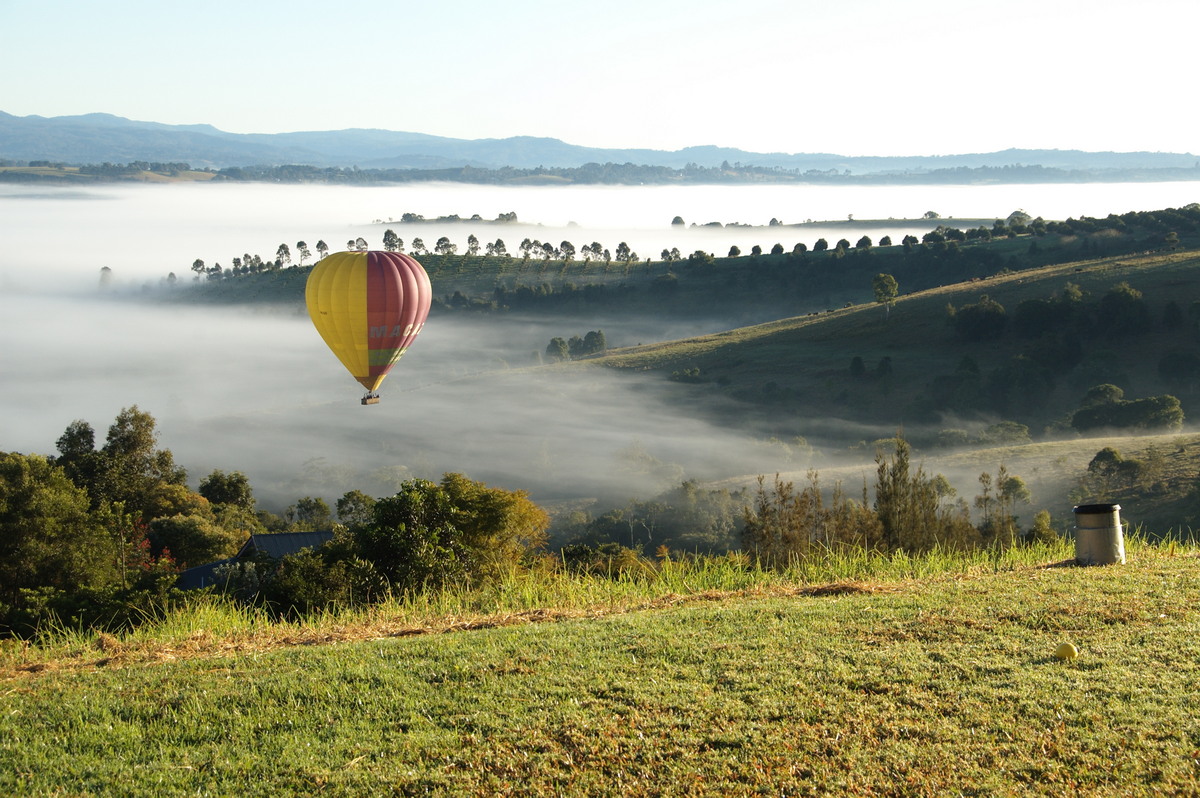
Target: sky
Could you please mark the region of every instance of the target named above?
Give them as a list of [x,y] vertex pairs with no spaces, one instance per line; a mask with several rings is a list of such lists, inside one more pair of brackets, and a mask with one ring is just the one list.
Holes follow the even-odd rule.
[[1191,124],[1194,36],[1200,16],[1196,0],[1011,0],[1001,3],[966,0],[607,0],[599,4],[539,0],[338,0],[213,0],[188,4],[146,0],[0,0],[0,29],[8,33],[0,53],[0,111],[16,115],[60,116],[97,112],[169,124],[208,124],[236,134],[375,127],[467,139],[542,136],[593,147],[672,149],[711,144],[759,152],[828,152],[846,155],[934,155],[1031,148],[1200,153],[1200,127]]

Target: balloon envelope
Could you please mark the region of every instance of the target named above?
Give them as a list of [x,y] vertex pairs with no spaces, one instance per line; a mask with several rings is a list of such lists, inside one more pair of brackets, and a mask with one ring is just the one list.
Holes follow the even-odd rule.
[[310,317],[322,338],[351,374],[370,392],[374,392],[423,327],[430,308],[432,293],[428,275],[416,260],[406,255],[392,252],[359,252],[332,253],[315,265],[306,282],[306,302]]

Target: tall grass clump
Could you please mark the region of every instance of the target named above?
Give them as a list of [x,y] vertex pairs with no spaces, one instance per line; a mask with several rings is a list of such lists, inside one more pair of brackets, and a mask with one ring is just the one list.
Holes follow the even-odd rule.
[[[399,592],[371,605],[327,606],[306,614],[282,617],[264,607],[239,602],[218,594],[198,593],[170,611],[125,632],[116,634],[60,625],[45,628],[35,640],[0,648],[0,665],[11,668],[49,660],[144,659],[244,651],[300,643],[325,642],[473,628],[564,617],[588,617],[641,610],[672,602],[750,595],[783,595],[845,584],[885,585],[1025,568],[1068,559],[1072,556],[1069,540],[1051,544],[970,550],[936,548],[923,552],[883,552],[845,547],[815,548],[782,564],[768,565],[743,553],[658,560],[640,559],[640,568],[610,574],[574,571],[547,563],[531,568],[511,567],[485,584],[461,580],[426,590]],[[1131,549],[1155,544],[1136,537]]]

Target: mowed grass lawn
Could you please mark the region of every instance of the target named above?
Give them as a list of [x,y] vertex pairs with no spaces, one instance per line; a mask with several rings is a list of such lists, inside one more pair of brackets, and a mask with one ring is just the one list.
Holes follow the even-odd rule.
[[[596,795],[947,795],[1147,795],[1200,793],[1200,560],[1194,548],[1131,544],[1128,565],[1092,568],[1014,565],[909,581],[843,582],[819,589],[700,596],[664,602],[651,609],[443,634],[416,635],[119,665],[10,670],[0,683],[0,793],[7,795],[309,795],[313,794]],[[1081,651],[1073,663],[1054,659],[1055,648],[1067,640]]]

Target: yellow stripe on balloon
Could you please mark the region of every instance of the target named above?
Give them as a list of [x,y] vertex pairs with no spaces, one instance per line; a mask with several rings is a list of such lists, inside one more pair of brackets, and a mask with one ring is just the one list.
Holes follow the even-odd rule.
[[325,342],[351,374],[370,391],[374,391],[382,381],[383,377],[371,377],[367,333],[368,320],[366,291],[367,269],[367,252],[342,252],[329,255],[318,263],[310,274],[306,288],[306,304],[315,327]]

